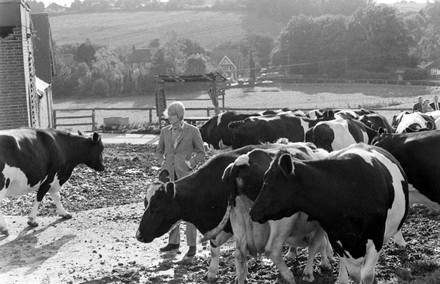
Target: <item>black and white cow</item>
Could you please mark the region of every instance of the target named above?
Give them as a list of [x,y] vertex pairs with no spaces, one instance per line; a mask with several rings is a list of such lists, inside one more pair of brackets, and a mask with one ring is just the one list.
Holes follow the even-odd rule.
[[223,172],[228,165],[241,155],[255,148],[254,146],[249,146],[232,151],[220,153],[211,158],[195,172],[183,178],[176,181],[164,182],[157,181],[150,186],[146,194],[145,201],[145,210],[143,215],[137,232],[136,237],[140,242],[149,243],[168,232],[172,228],[174,224],[180,220],[191,222],[204,235],[213,230],[221,223],[224,223],[222,231],[217,234],[216,240],[211,240],[211,262],[206,276],[208,280],[213,280],[217,277],[218,271],[220,246],[228,240],[232,235],[232,230],[229,220],[224,218],[228,205],[228,201],[230,194],[230,190],[226,185],[221,182]]
[[395,130],[388,121],[386,117],[380,114],[376,113],[369,113],[371,114],[366,114],[359,117],[359,120],[367,126],[376,131],[379,131],[379,129],[383,129],[384,130],[388,133],[393,133],[396,131]]
[[418,112],[409,113],[407,112],[402,112],[393,118],[392,126],[396,128],[395,133],[400,133],[415,132],[423,130],[435,130],[436,128],[435,121],[433,117],[427,114]]
[[[263,176],[279,149],[255,149],[239,157],[227,167],[223,175],[223,181],[232,188],[230,218],[236,244],[235,260],[237,273],[237,283],[244,283],[246,279],[247,269],[246,265],[248,252],[254,257],[264,252],[278,268],[283,278],[289,283],[295,283],[293,275],[283,260],[282,251],[284,243],[290,244],[293,251],[298,245],[298,241],[309,236],[309,254],[307,263],[303,274],[306,281],[314,282],[313,271],[313,261],[315,255],[319,250],[323,251],[321,261],[324,266],[331,267],[327,254],[328,250],[331,255],[331,249],[325,236],[325,232],[316,221],[308,221],[308,216],[300,212],[281,220],[268,222],[263,224],[255,223],[250,220],[249,211],[263,184]],[[282,147],[300,159],[319,159],[327,156],[328,152],[316,148],[312,143],[291,143]]]
[[404,245],[401,228],[408,211],[408,185],[406,176],[398,161],[387,151],[379,147],[359,143],[338,151],[332,152],[327,159],[308,161],[298,160],[286,151],[280,151],[265,174],[263,187],[250,212],[253,221],[263,223],[269,220],[278,220],[300,211],[309,215],[311,219],[317,220],[327,233],[332,246],[340,258],[340,279],[345,279],[347,273],[358,283],[372,284],[375,279],[375,266],[378,260],[384,244],[392,237],[399,244]]
[[409,194],[409,200],[410,204],[420,203],[427,205],[433,209],[440,210],[440,179],[439,175],[440,171],[440,130],[435,130],[412,133],[390,134],[383,133],[373,141],[374,145],[384,148],[388,151],[399,161],[407,176],[409,183],[413,185],[414,189],[410,187]]
[[263,114],[257,113],[240,113],[233,111],[227,111],[229,112],[224,112],[211,118],[200,127],[200,130],[203,141],[210,145],[215,149],[222,149],[228,147],[232,145],[232,137],[228,126],[230,122],[242,120],[252,116],[260,116]]
[[357,120],[353,119],[343,119],[339,118],[334,120],[320,122],[306,132],[306,141],[314,143],[317,147],[322,148],[330,152],[336,150],[342,149],[350,145],[362,142],[369,143],[378,133]]
[[265,143],[274,143],[280,138],[285,138],[291,142],[304,142],[305,137],[305,133],[308,129],[324,119],[329,120],[335,118],[326,116],[321,119],[311,119],[307,117],[300,117],[293,114],[283,114],[279,115],[272,115],[256,117],[251,117],[241,121],[230,122],[229,126],[232,136],[232,148],[234,149],[249,145],[253,145]]
[[[0,203],[4,196],[19,196],[34,191],[38,192],[29,217],[28,224],[33,227],[38,226],[36,219],[38,208],[45,194],[49,192],[57,208],[58,212],[65,220],[72,217],[63,207],[60,201],[60,188],[69,178],[74,168],[79,164],[83,163],[95,170],[100,171],[104,170],[102,155],[104,146],[98,133],[94,133],[92,137],[88,138],[78,135],[73,135],[69,133],[50,129],[21,128],[17,129],[0,131]],[[8,234],[5,221],[0,211],[0,233]]]

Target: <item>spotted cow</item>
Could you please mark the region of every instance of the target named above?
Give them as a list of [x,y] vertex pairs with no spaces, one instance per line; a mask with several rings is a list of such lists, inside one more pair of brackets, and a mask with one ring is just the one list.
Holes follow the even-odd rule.
[[[97,171],[103,171],[104,167],[102,155],[103,145],[99,134],[95,133],[89,138],[79,135],[75,135],[62,131],[51,129],[22,128],[18,129],[0,131],[0,203],[4,196],[18,196],[36,191],[36,197],[28,221],[28,225],[33,227],[38,226],[36,219],[38,208],[45,194],[49,192],[57,208],[58,212],[64,219],[73,218],[63,207],[60,201],[60,190],[62,186],[69,178],[73,170],[77,165],[82,163]],[[0,212],[0,233],[8,234],[5,220]]]
[[440,130],[434,130],[412,133],[389,134],[384,133],[379,136],[373,141],[374,145],[384,148],[388,151],[399,161],[407,176],[409,182],[415,188],[410,188],[409,193],[409,204],[424,204],[436,210],[440,210],[440,181],[439,177],[440,169]]
[[[327,253],[333,255],[327,241],[324,231],[316,221],[309,221],[308,215],[301,212],[277,221],[272,221],[263,224],[255,223],[250,220],[249,211],[263,184],[263,176],[279,148],[272,149],[255,149],[239,157],[227,167],[223,175],[223,181],[232,188],[230,218],[236,243],[235,259],[238,283],[245,283],[247,271],[246,261],[248,253],[255,257],[260,254],[265,253],[278,268],[283,278],[289,283],[295,283],[293,275],[283,260],[282,251],[284,243],[291,244],[291,250],[295,250],[300,240],[305,237],[309,237],[309,255],[306,267],[304,269],[304,280],[314,282],[313,271],[313,262],[315,254],[321,249],[322,254],[321,261],[324,266],[331,267]],[[312,143],[288,143],[282,147],[300,159],[319,159],[327,156],[328,152],[316,148]]]
[[334,120],[320,122],[306,132],[306,141],[314,143],[317,147],[322,148],[330,152],[335,150],[339,150],[353,144],[362,142],[369,143],[378,133],[361,122],[354,119],[343,119],[339,118]]
[[408,185],[406,176],[398,161],[387,151],[379,147],[359,143],[343,149],[333,152],[325,159],[307,161],[295,159],[289,152],[281,150],[274,159],[265,175],[262,189],[251,209],[250,214],[253,221],[263,223],[269,220],[278,220],[292,215],[300,211],[309,215],[312,219],[317,220],[327,233],[331,244],[340,259],[339,279],[348,283],[347,273],[358,283],[371,284],[375,279],[375,268],[384,244],[392,237],[399,244],[404,245],[401,228],[408,211]]
[[241,121],[230,122],[229,126],[232,136],[232,148],[234,149],[249,145],[253,145],[265,143],[274,143],[280,138],[285,138],[291,142],[304,142],[306,131],[320,121],[334,119],[334,116],[325,116],[319,119],[313,119],[306,117],[300,117],[289,113],[278,115],[269,115],[257,117],[251,117]]

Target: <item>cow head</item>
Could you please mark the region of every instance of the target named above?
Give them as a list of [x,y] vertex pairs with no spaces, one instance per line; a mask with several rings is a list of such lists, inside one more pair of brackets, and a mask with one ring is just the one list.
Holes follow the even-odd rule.
[[295,177],[291,174],[294,172],[294,165],[291,154],[284,150],[280,150],[273,160],[265,174],[262,188],[250,212],[251,217],[254,222],[264,223],[270,220],[276,220],[293,215],[297,210],[293,205],[289,203],[296,191],[296,188],[294,182]]
[[148,189],[144,202],[145,210],[136,235],[137,241],[149,243],[156,238],[161,236],[168,232],[179,219],[179,215],[180,207],[175,199],[176,195],[175,186],[174,182],[170,182],[164,183],[160,181],[156,181]]
[[244,194],[252,200],[256,199],[260,191],[262,185],[264,173],[268,168],[272,159],[269,153],[260,149],[254,149],[248,153],[240,156],[224,170],[222,181],[231,188],[231,200],[233,203],[236,195]]
[[103,163],[103,151],[104,147],[102,142],[101,137],[97,132],[94,132],[92,136],[87,139],[90,139],[90,146],[88,156],[86,159],[85,164],[89,167],[97,171],[102,171],[106,168],[105,167]]

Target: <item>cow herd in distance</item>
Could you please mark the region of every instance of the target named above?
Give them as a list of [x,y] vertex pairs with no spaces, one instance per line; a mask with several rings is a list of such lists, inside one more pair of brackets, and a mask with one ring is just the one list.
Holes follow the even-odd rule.
[[[440,211],[440,186],[437,175],[440,170],[440,134],[438,122],[440,110],[428,113],[404,112],[396,114],[391,123],[383,116],[370,110],[318,109],[305,113],[301,110],[283,109],[258,113],[225,112],[213,117],[199,128],[206,145],[217,150],[211,158],[190,175],[172,182],[164,170],[148,189],[144,200],[145,210],[135,234],[137,241],[148,243],[166,234],[179,219],[193,223],[206,240],[210,241],[211,259],[206,275],[207,281],[219,278],[219,248],[233,236],[236,243],[235,261],[238,284],[247,282],[247,256],[266,255],[278,269],[286,283],[295,283],[295,277],[285,262],[282,253],[283,245],[287,244],[290,248],[287,258],[295,257],[298,248],[308,247],[308,259],[302,277],[304,281],[314,282],[314,259],[320,252],[322,266],[329,267],[334,256],[339,258],[338,283],[349,283],[349,278],[358,283],[374,283],[376,265],[384,245],[391,239],[400,247],[406,247],[405,236],[401,231],[411,205],[422,204]],[[102,157],[104,146],[98,133],[88,135],[74,134],[52,129],[21,128],[0,131],[0,201],[6,196],[17,196],[36,191],[36,198],[27,225],[37,227],[36,219],[38,207],[45,194],[49,192],[61,217],[68,220],[73,217],[62,207],[59,191],[79,163],[98,171],[105,170]],[[8,235],[6,221],[0,211],[0,235]]]

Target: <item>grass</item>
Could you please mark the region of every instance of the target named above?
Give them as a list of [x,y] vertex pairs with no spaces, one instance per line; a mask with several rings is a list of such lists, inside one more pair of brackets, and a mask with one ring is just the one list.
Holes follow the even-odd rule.
[[[284,84],[265,87],[240,88],[228,89],[225,96],[225,106],[232,108],[279,108],[286,107],[304,109],[324,108],[328,107],[335,108],[355,108],[362,107],[370,109],[386,109],[379,112],[389,119],[395,114],[406,109],[411,109],[416,102],[418,96],[432,100],[434,94],[439,94],[439,90],[433,87],[419,86],[352,84]],[[54,109],[97,108],[140,108],[155,107],[155,100],[153,94],[147,96],[137,97],[123,97],[98,99],[94,98],[86,99],[62,99],[54,101]],[[149,123],[149,111],[106,110],[98,110],[96,114],[96,126],[103,125],[103,117],[128,117],[131,125],[143,125]],[[195,92],[176,93],[167,90],[167,98],[179,98],[189,108],[213,108],[211,101],[184,101],[188,99],[209,98],[203,91]],[[187,116],[206,116],[206,110],[187,111]],[[75,115],[90,115],[90,111],[86,112],[75,112]],[[157,120],[156,111],[152,110],[153,121]],[[90,130],[90,127],[79,127],[79,130]],[[90,119],[77,120],[76,122],[90,121]],[[65,129],[75,130],[70,127]]]
[[251,32],[268,35],[276,37],[287,23],[279,22],[241,13],[200,11],[140,11],[138,12],[114,12],[58,15],[50,17],[50,21],[53,40],[59,45],[75,43],[83,43],[88,37],[93,43],[116,47],[146,46],[154,39],[159,39],[163,43],[174,35],[180,38],[187,38],[197,42],[206,48],[212,49],[216,45],[230,40],[234,41],[243,38]]

